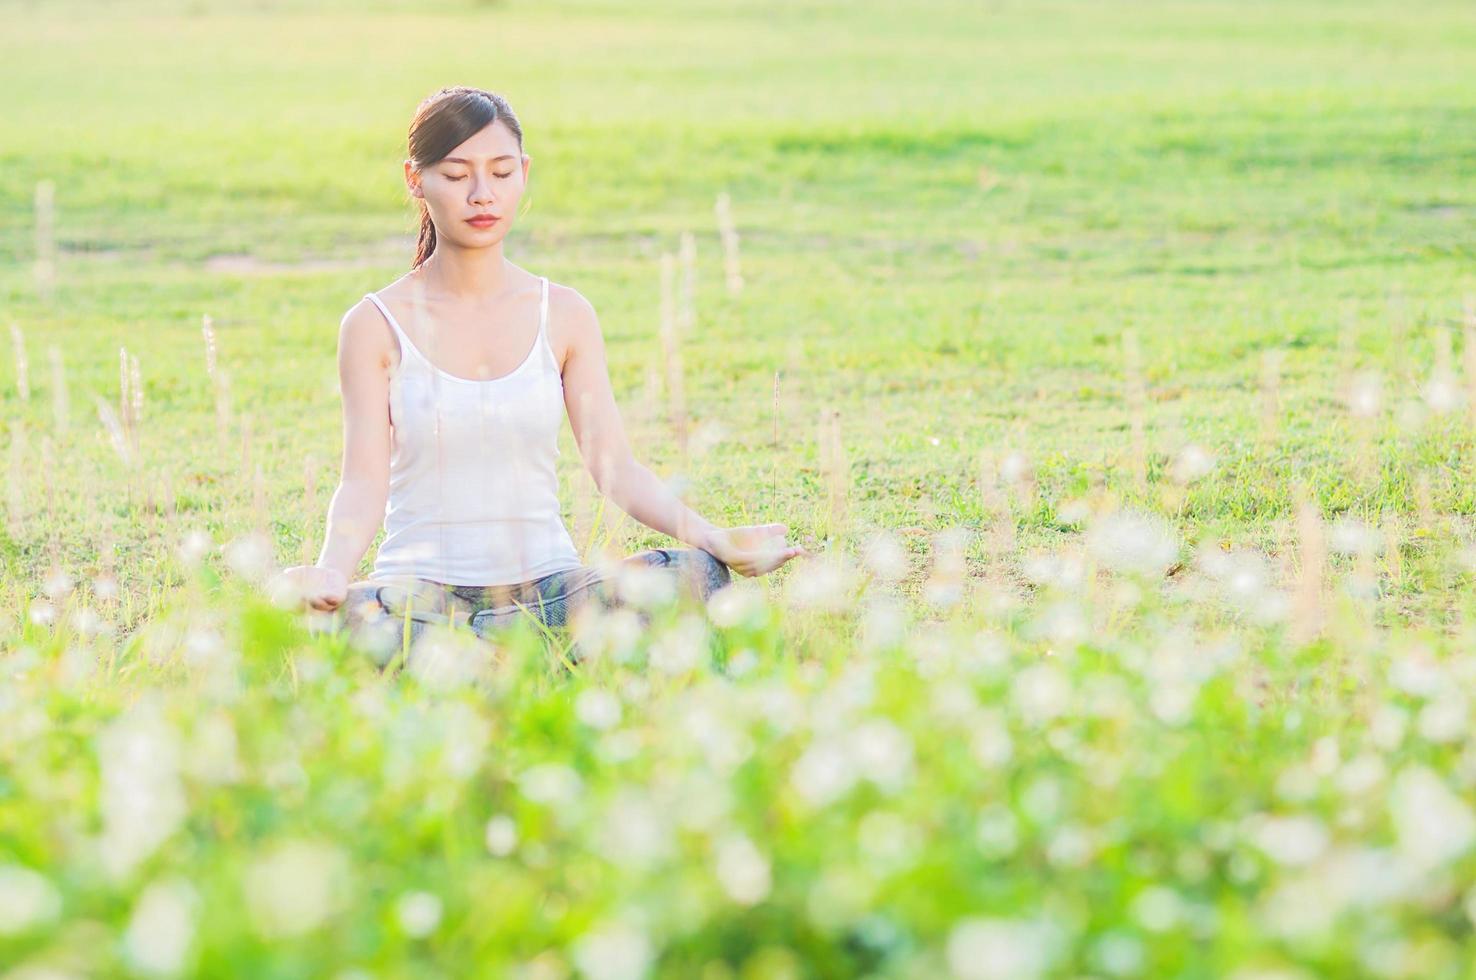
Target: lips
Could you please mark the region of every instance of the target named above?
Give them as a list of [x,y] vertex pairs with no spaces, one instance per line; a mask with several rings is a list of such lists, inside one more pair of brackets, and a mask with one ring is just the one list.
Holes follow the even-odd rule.
[[478,227],[489,227],[499,220],[498,216],[483,215],[479,215],[472,218],[467,219],[468,223]]

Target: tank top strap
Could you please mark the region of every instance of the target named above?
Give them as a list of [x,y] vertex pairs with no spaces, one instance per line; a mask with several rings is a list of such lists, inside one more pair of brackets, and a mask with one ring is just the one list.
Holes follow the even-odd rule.
[[365,298],[370,300],[380,311],[397,337],[401,353],[402,362],[407,356],[419,359],[421,356],[419,350],[410,341],[392,313],[376,293],[371,292],[365,294]]
[[557,373],[558,365],[547,330],[549,281],[546,276],[541,278],[541,293],[538,332],[538,336],[535,342],[543,348],[547,355],[548,364]]

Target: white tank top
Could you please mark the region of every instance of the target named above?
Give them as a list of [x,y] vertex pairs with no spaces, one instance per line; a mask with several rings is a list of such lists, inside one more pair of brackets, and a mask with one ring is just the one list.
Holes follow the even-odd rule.
[[562,377],[547,336],[548,279],[542,279],[538,330],[532,349],[517,368],[497,379],[475,380],[452,375],[435,366],[415,346],[376,293],[365,294],[385,316],[400,344],[400,362],[390,378],[389,401],[392,435],[389,487],[384,524],[386,535],[378,551],[370,579],[410,576],[451,584],[490,585],[521,583],[582,564],[560,513],[556,468],[557,438],[565,414]]

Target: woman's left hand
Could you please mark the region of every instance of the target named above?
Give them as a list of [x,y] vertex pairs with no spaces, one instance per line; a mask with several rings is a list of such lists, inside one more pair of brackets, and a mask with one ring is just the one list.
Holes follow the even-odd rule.
[[716,528],[711,534],[705,549],[726,564],[732,572],[751,577],[764,574],[777,568],[792,558],[808,554],[802,546],[788,544],[785,536],[789,528],[783,523]]

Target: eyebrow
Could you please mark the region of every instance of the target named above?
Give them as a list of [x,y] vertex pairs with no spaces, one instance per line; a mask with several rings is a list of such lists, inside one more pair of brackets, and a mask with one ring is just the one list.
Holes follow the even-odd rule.
[[[447,162],[471,165],[471,161],[462,158],[454,157],[445,157],[442,162]],[[515,159],[515,155],[507,154],[495,158],[490,162],[496,162],[509,159]]]

